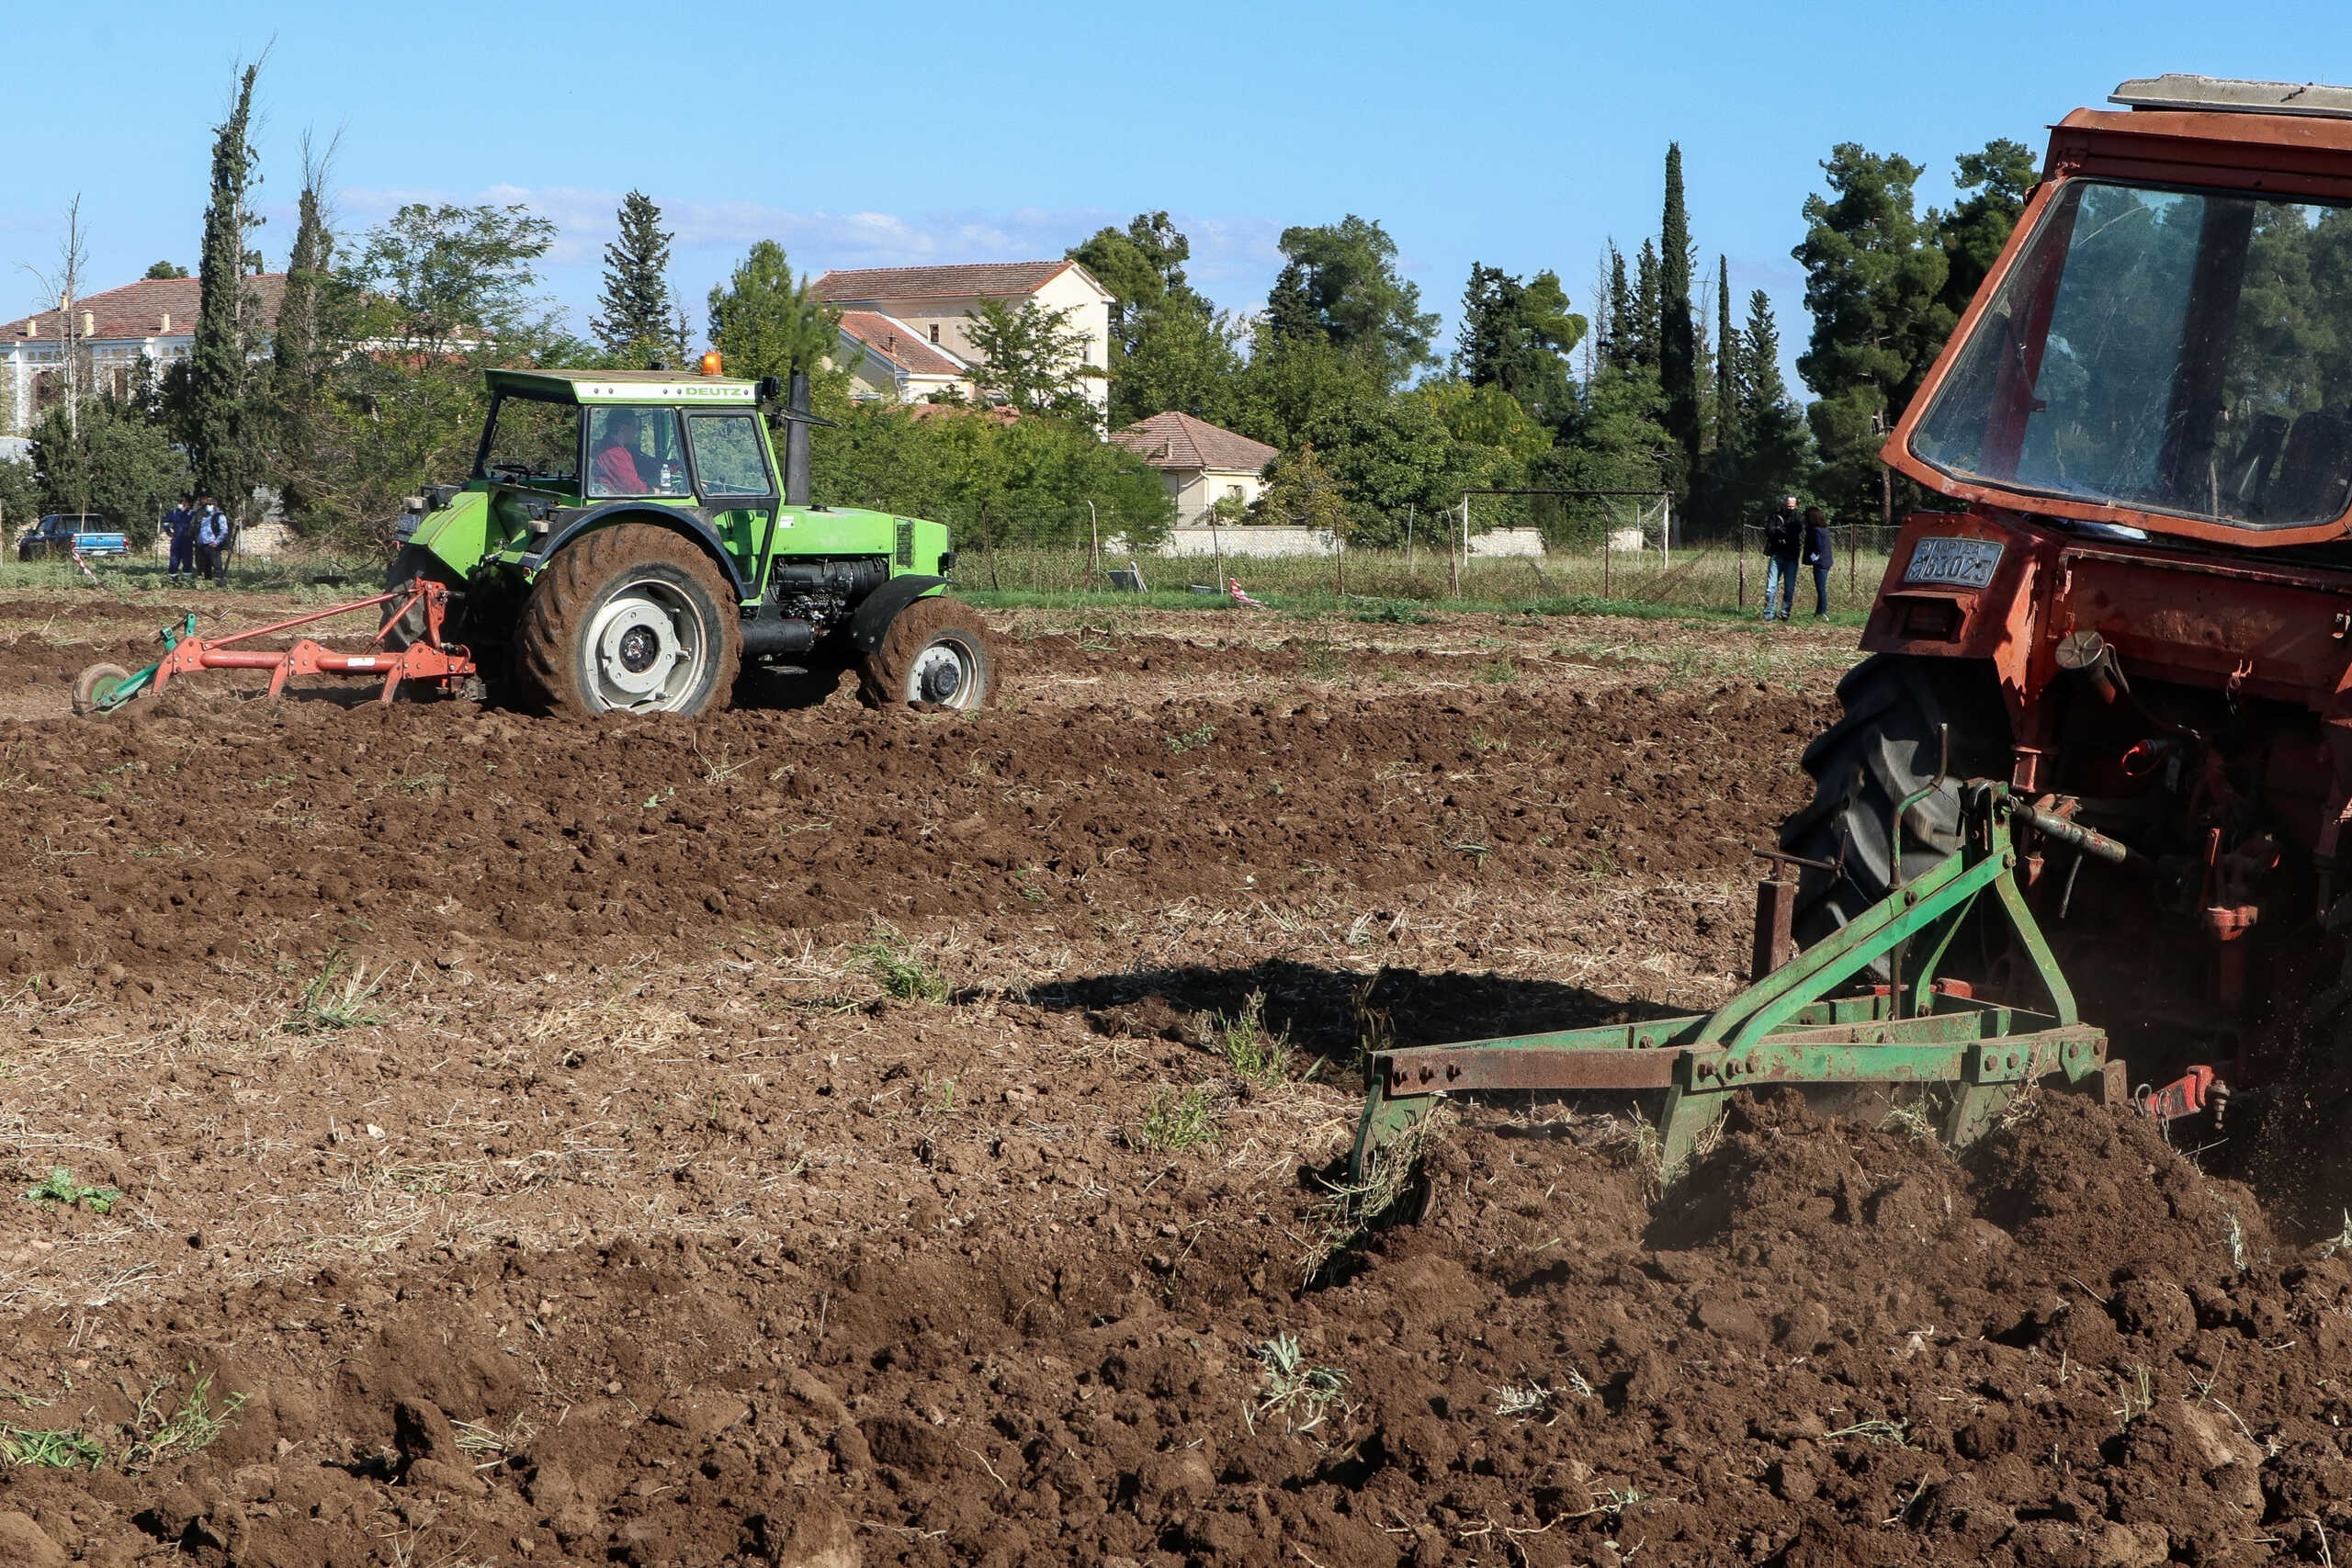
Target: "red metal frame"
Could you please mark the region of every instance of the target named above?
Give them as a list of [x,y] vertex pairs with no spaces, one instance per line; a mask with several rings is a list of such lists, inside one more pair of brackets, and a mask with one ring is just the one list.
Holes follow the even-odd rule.
[[[446,689],[479,672],[469,649],[442,644],[448,591],[444,584],[419,578],[394,591],[219,638],[187,637],[178,639],[153,669],[151,686],[160,691],[173,677],[200,670],[250,669],[272,671],[268,694],[279,696],[294,675],[382,676],[380,702],[390,703],[403,681],[432,681]],[[382,605],[397,605],[361,653],[339,652],[306,637],[279,650],[243,648],[238,645],[349,613]],[[421,604],[425,617],[424,635],[401,649],[385,647],[386,630]]]

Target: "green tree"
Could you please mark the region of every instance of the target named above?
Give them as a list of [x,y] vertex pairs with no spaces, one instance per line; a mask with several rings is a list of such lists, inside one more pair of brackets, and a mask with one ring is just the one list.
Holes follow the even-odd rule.
[[246,138],[258,65],[247,64],[239,74],[229,114],[216,130],[199,274],[201,301],[187,362],[178,423],[200,480],[232,512],[242,511],[253,487],[247,425],[250,414],[248,379],[257,306],[245,279],[246,235],[260,220],[250,209],[250,196],[258,180],[255,154]]
[[787,377],[797,369],[816,376],[839,348],[841,311],[811,293],[808,278],[795,276],[783,248],[772,240],[755,243],[724,285],[713,287],[708,297],[709,339],[729,374],[754,378],[770,375]]
[[432,360],[494,347],[509,355],[529,354],[560,339],[554,317],[538,298],[536,265],[555,241],[557,226],[521,205],[466,207],[417,203],[401,206],[388,221],[368,231],[344,276],[368,302],[368,335]]
[[1939,299],[1949,319],[1946,329],[1956,323],[2003,250],[2039,177],[2034,153],[2022,142],[1996,138],[1977,152],[1961,154],[1956,161],[1955,185],[1967,195],[1949,211],[1935,216],[1936,239],[1947,258],[1947,274]]
[[1182,265],[1189,259],[1189,241],[1162,211],[1136,215],[1124,230],[1106,226],[1069,253],[1113,294],[1110,358],[1110,419],[1114,428],[1170,409],[1224,424],[1234,418],[1234,378],[1241,369],[1232,325],[1186,281]]
[[1270,463],[1261,493],[1249,510],[1254,521],[1325,531],[1344,541],[1354,532],[1354,517],[1336,477],[1319,459],[1311,441]]
[[1655,242],[1645,239],[1636,254],[1635,279],[1628,313],[1630,323],[1627,350],[1632,365],[1645,367],[1655,375],[1661,366],[1658,329],[1663,319],[1661,271]]
[[1696,472],[1700,434],[1699,374],[1692,310],[1694,251],[1690,233],[1679,143],[1669,143],[1666,158],[1664,197],[1658,254],[1658,359],[1667,427],[1683,445],[1688,471]]
[[300,525],[314,508],[311,488],[324,440],[322,425],[330,416],[325,403],[327,374],[348,334],[344,307],[350,299],[334,276],[334,239],[325,217],[326,190],[333,149],[315,154],[305,140],[304,180],[298,205],[298,225],[273,333],[267,390],[270,460],[287,514]]
[[1111,374],[1112,423],[1118,426],[1169,410],[1182,412],[1220,425],[1230,425],[1237,417],[1242,361],[1236,345],[1237,330],[1228,319],[1203,301],[1173,296],[1151,309],[1133,333],[1131,344]]
[[1453,368],[1471,387],[1499,387],[1544,425],[1557,425],[1573,412],[1574,400],[1568,356],[1589,330],[1585,318],[1573,312],[1556,273],[1547,270],[1524,282],[1502,270],[1474,262],[1464,299],[1464,315]]
[[1629,284],[1623,254],[1611,240],[1608,245],[1607,337],[1602,358],[1606,367],[1622,371],[1634,367],[1640,361],[1640,346],[1645,335],[1636,313],[1633,291]]
[[1832,504],[1846,513],[1868,507],[1873,496],[1883,521],[1892,522],[1895,505],[1892,477],[1876,461],[1877,448],[1915,392],[1948,328],[1949,319],[1939,301],[1950,264],[1915,213],[1914,188],[1921,169],[1900,155],[1877,155],[1852,142],[1839,144],[1824,164],[1829,194],[1809,196],[1804,207],[1807,236],[1792,253],[1807,272],[1806,301],[1815,324],[1798,369],[1820,398],[1808,411]]
[[1717,331],[1713,418],[1716,462],[1714,468],[1720,481],[1735,468],[1744,442],[1739,416],[1739,389],[1742,340],[1733,322],[1728,281],[1727,257],[1719,254],[1716,296]]
[[153,264],[142,276],[143,280],[163,280],[184,279],[190,276],[187,268],[166,259]]
[[983,300],[968,316],[967,336],[978,363],[973,379],[981,398],[1007,404],[1020,413],[1092,422],[1096,414],[1088,391],[1088,380],[1102,373],[1085,360],[1088,340],[1083,331],[1070,324],[1071,310],[1050,310],[1031,298],[1015,309],[1000,300]]
[[633,189],[625,196],[617,212],[618,236],[604,248],[604,285],[599,299],[600,314],[591,320],[591,328],[606,353],[619,359],[665,355],[673,363],[683,363],[688,352],[667,276],[673,233],[661,229],[661,209],[641,192]]
[[1736,418],[1741,435],[1737,456],[1733,500],[1736,516],[1763,512],[1775,497],[1811,489],[1812,445],[1804,416],[1791,400],[1780,366],[1781,344],[1768,295],[1759,288],[1751,293],[1746,324],[1738,335]]
[[30,461],[0,458],[0,537],[13,536],[37,519],[41,510],[41,491],[37,470]]
[[1432,361],[1431,345],[1439,317],[1420,310],[1418,287],[1401,278],[1396,267],[1396,246],[1379,223],[1350,213],[1337,225],[1288,228],[1279,241],[1285,263],[1269,294],[1266,321],[1273,336],[1290,342],[1327,342],[1372,374],[1385,391]]
[[77,432],[62,409],[51,408],[34,427],[32,458],[42,479],[44,504],[56,511],[97,513],[129,535],[135,548],[144,549],[153,545],[162,515],[189,481],[188,463],[163,429],[105,398],[85,410]]

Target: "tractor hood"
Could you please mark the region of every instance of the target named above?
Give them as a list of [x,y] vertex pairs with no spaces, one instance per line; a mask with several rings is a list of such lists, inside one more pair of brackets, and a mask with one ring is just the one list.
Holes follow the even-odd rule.
[[2079,110],[2054,130],[2044,175],[2002,256],[1887,443],[1885,460],[1926,487],[1963,501],[2245,546],[2301,545],[2344,537],[2352,511],[2352,121],[2338,112],[2339,91],[2208,83],[2211,99],[2166,87],[2203,78],[2167,78],[2119,89],[2119,100],[2167,106],[2122,113]]

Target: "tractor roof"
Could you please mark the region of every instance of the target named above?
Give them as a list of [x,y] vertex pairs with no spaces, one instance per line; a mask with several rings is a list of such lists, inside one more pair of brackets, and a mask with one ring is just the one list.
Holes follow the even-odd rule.
[[559,402],[586,404],[655,403],[750,406],[757,402],[757,386],[752,381],[680,371],[531,369],[491,369],[485,375],[492,391]]

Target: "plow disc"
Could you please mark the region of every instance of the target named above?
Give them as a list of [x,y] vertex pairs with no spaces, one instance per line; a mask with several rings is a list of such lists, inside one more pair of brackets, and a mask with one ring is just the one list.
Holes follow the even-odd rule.
[[[271,671],[269,695],[281,695],[294,675],[326,674],[381,680],[380,702],[390,703],[404,682],[427,682],[445,691],[460,691],[480,678],[469,650],[442,642],[450,590],[441,583],[418,577],[393,591],[222,637],[199,637],[195,615],[158,634],[166,648],[162,659],[134,673],[109,663],[93,664],[80,672],[74,686],[73,711],[86,715],[108,713],[145,692],[160,690],[175,677],[205,670],[245,669]],[[303,637],[281,650],[243,646],[254,640],[368,608],[386,608],[384,629],[420,616],[424,634],[399,649],[388,648],[383,628],[359,651],[341,651]]]
[[[1383,1052],[1369,1059],[1367,1094],[1351,1156],[1351,1179],[1365,1182],[1385,1148],[1433,1110],[1441,1096],[1478,1091],[1665,1091],[1659,1128],[1667,1170],[1679,1169],[1738,1090],[1784,1085],[1820,1087],[1873,1084],[1942,1089],[1949,1100],[1940,1132],[1955,1146],[1982,1136],[2023,1088],[2051,1079],[2119,1105],[2132,1100],[2123,1063],[2109,1059],[2106,1033],[2080,1020],[2075,998],[2017,885],[2012,820],[2032,822],[2034,814],[2001,784],[1978,780],[1962,787],[1964,847],[1710,1013]],[[1990,1000],[1935,974],[1964,920],[1985,899],[2004,920],[2039,992],[2030,1007]],[[1833,995],[1876,967],[1894,977],[1860,994]]]

